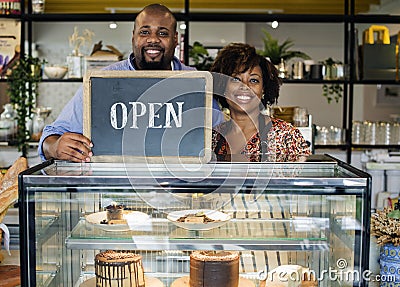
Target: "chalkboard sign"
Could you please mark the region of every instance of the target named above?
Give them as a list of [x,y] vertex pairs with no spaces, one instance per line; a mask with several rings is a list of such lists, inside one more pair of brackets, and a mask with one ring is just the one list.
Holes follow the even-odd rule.
[[112,162],[119,161],[175,162],[186,163],[205,163],[211,159],[212,93],[212,77],[209,72],[199,71],[91,71],[84,78],[84,123],[84,135],[91,139],[94,144],[92,161]]

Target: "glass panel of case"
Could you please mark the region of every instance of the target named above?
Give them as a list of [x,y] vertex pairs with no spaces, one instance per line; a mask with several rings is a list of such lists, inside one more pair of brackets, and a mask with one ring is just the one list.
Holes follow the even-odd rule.
[[[165,184],[166,175],[173,173],[160,167],[152,166],[153,179],[158,179],[159,186],[142,184],[133,188],[122,171],[102,164],[92,164],[90,168],[77,164],[55,163],[23,177],[23,189],[26,196],[22,210],[27,219],[25,248],[30,249],[26,259],[30,277],[28,286],[79,286],[94,276],[94,258],[96,254],[107,249],[120,250],[133,250],[142,255],[145,274],[159,279],[167,286],[177,279],[189,273],[189,256],[192,250],[235,250],[240,252],[240,274],[258,285],[266,272],[287,264],[301,265],[318,280],[318,286],[339,285],[349,286],[361,284],[358,278],[347,280],[332,277],[354,272],[361,275],[363,255],[365,202],[368,186],[368,179],[331,162],[327,163],[305,163],[300,166],[295,164],[276,165],[250,166],[246,173],[248,181],[235,176],[244,172],[239,167],[217,166],[210,176],[197,182],[190,182],[183,174],[175,184]],[[170,212],[185,209],[215,208],[231,217],[223,226],[207,230],[188,230],[180,227],[166,218]],[[110,202],[122,203],[128,212],[135,211],[147,214],[150,218],[140,224],[128,224],[121,230],[88,220],[89,216],[101,213]],[[251,189],[260,173],[270,175],[268,183],[261,188]],[[232,179],[224,189],[209,188],[218,185],[229,169]],[[148,173],[134,169],[135,177],[146,181]],[[160,206],[158,201],[167,201],[167,195],[170,199],[168,205]],[[173,205],[177,198],[183,200],[184,204]],[[211,193],[213,200],[203,200]],[[35,248],[30,244],[35,241]]]

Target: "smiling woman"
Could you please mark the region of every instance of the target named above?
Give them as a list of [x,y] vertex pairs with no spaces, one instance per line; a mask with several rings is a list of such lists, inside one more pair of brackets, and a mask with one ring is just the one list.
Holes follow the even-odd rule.
[[281,120],[272,118],[265,114],[265,106],[275,104],[278,100],[280,86],[282,82],[274,65],[263,57],[257,54],[254,47],[246,44],[238,43],[233,43],[224,47],[218,54],[211,68],[211,72],[214,72],[215,90],[215,95],[222,107],[229,110],[230,120],[216,127],[213,133],[212,149],[215,154],[215,161],[249,161],[253,162],[262,161],[303,161],[310,153],[310,149],[298,129]]

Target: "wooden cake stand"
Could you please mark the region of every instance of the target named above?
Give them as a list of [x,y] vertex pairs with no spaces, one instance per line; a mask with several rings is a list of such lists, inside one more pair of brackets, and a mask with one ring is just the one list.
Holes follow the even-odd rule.
[[0,287],[13,287],[18,286],[21,284],[20,275],[20,266],[14,265],[2,265],[4,266],[0,266]]
[[[189,287],[189,276],[185,276],[175,280],[171,285],[170,287]],[[251,280],[241,277],[239,277],[239,287],[255,287],[255,285]]]
[[[159,279],[151,277],[145,276],[145,286],[148,287],[164,287],[164,284]],[[96,287],[96,279],[97,278],[93,277],[80,284],[80,287]]]

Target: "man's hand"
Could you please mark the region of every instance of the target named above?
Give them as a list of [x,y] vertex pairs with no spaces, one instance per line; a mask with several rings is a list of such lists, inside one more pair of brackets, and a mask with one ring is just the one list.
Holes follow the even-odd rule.
[[43,143],[43,151],[47,159],[55,159],[66,160],[76,162],[89,162],[92,155],[91,148],[93,145],[91,141],[86,137],[80,134],[67,132],[60,136],[58,135],[52,135],[46,138]]

